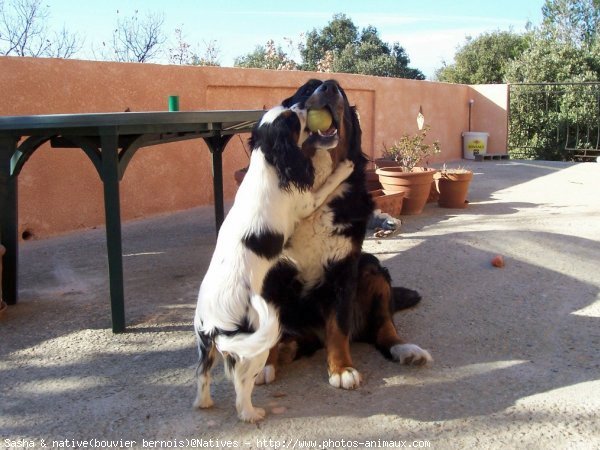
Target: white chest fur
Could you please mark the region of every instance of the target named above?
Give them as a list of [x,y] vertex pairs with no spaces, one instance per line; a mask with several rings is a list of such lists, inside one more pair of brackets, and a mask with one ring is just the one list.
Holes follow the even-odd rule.
[[[297,268],[305,289],[308,290],[315,286],[322,278],[325,266],[329,263],[345,258],[352,251],[352,244],[348,238],[333,233],[339,226],[333,224],[334,214],[327,202],[313,214],[299,223],[289,240],[282,256],[291,261]],[[315,171],[315,179],[314,188],[321,186],[333,170],[333,164],[328,151],[317,151],[312,160]],[[330,201],[334,198],[341,196],[348,187],[343,182],[330,197]]]

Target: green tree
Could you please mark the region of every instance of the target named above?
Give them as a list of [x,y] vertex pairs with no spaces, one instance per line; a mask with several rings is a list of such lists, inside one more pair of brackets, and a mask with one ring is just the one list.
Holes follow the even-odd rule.
[[542,8],[543,20],[541,30],[547,37],[555,39],[562,43],[567,43],[579,48],[583,47],[590,49],[594,44],[597,39],[600,23],[600,0],[547,0]]
[[520,58],[511,62],[507,68],[506,75],[506,80],[511,83],[524,82],[560,82],[593,81],[598,80],[597,61],[593,55],[568,43],[561,43],[553,39],[548,39],[539,35],[531,43],[528,49],[522,54]]
[[545,4],[542,9],[543,21],[541,25],[534,30],[529,47],[524,51],[520,57],[511,63],[507,69],[507,80],[511,82],[551,82],[596,81],[600,79],[600,0],[546,0]]
[[300,51],[303,61],[302,70],[314,71],[318,70],[319,63],[326,58],[327,53],[335,54],[339,54],[349,45],[358,43],[358,29],[351,20],[345,14],[336,14],[330,22],[321,30],[314,29],[306,34],[306,43],[302,45]]
[[[336,14],[330,22],[321,30],[314,29],[306,34],[305,41],[297,46],[303,61],[300,65],[287,53],[271,40],[264,46],[258,46],[252,53],[236,58],[234,65],[238,67],[247,67],[283,70],[301,70],[327,72],[354,73],[381,76],[420,79],[426,79],[420,70],[409,67],[410,60],[405,50],[397,43],[390,45],[381,40],[376,27],[368,26],[360,32],[349,17],[343,14]],[[293,50],[294,46],[292,40],[286,39],[288,48]]]
[[368,26],[359,33],[358,29],[348,17],[343,14],[336,14],[330,23],[321,30],[314,29],[307,34],[306,43],[300,47],[303,60],[302,69],[313,71],[329,71],[345,73],[354,73],[381,76],[420,79],[426,79],[420,70],[408,67],[410,60],[405,50],[397,42],[391,46],[381,39],[376,28],[372,26]]
[[[511,90],[509,147],[512,153],[518,152],[518,156],[549,159],[568,159],[572,155],[564,148],[591,148],[597,145],[596,137],[577,135],[573,130],[591,130],[594,136],[599,122],[597,85],[592,84],[542,85],[527,85],[516,86]],[[546,0],[542,10],[543,22],[534,30],[530,45],[519,58],[509,65],[506,76],[509,82],[538,83],[600,81],[600,0]]]
[[453,64],[445,64],[436,73],[436,79],[440,81],[465,84],[492,84],[505,82],[506,72],[511,61],[518,59],[529,46],[530,34],[519,34],[508,31],[495,31],[482,34],[476,38],[467,37],[465,42],[456,52]]

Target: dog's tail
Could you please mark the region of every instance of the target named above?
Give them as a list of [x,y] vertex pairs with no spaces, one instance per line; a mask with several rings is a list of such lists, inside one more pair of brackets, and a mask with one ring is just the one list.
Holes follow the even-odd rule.
[[232,335],[227,335],[221,334],[215,339],[218,351],[236,354],[241,358],[252,358],[270,349],[277,344],[280,336],[280,328],[278,314],[275,308],[264,300],[260,295],[256,294],[251,297],[251,305],[257,313],[259,323],[257,329],[252,333],[239,333]]
[[419,303],[422,298],[420,294],[416,291],[402,287],[392,287],[392,308],[393,312],[395,312],[412,307]]

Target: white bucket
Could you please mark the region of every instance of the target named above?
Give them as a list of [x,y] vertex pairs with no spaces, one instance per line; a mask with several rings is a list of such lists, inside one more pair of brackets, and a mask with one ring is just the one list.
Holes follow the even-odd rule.
[[482,132],[462,132],[463,142],[463,158],[468,159],[474,160],[476,155],[485,155],[487,151],[487,141],[490,133]]

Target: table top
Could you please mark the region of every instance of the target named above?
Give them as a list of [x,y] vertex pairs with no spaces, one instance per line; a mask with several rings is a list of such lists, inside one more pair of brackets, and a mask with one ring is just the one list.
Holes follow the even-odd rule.
[[119,134],[134,134],[158,132],[194,132],[217,131],[221,134],[234,134],[243,131],[250,131],[252,127],[264,114],[265,110],[211,110],[213,111],[143,112],[124,112],[40,115],[18,116],[0,116],[0,134],[18,136],[62,133],[90,135],[99,133],[102,129],[118,127]]

